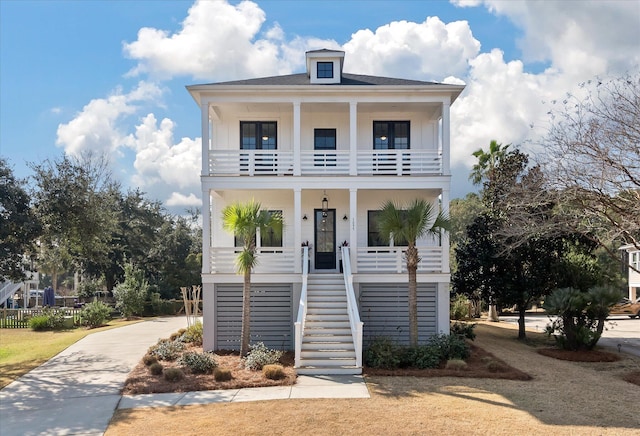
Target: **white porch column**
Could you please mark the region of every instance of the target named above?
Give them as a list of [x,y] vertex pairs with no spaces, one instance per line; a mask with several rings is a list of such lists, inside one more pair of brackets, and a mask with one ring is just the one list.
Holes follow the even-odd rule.
[[350,113],[349,117],[350,125],[350,130],[349,151],[350,149],[349,158],[350,163],[349,166],[349,174],[353,176],[357,175],[357,102],[349,102],[349,109]]
[[[450,247],[449,232],[442,232],[441,242],[442,254],[442,273],[450,273],[450,262],[449,249]],[[441,209],[444,215],[449,217],[449,205],[450,189],[443,189],[441,195]]]
[[294,173],[294,176],[301,176],[301,115],[300,117],[301,103],[298,101],[293,101],[293,153],[294,165],[293,169]]
[[358,273],[357,264],[358,258],[357,253],[357,249],[359,246],[359,242],[357,239],[357,230],[358,226],[357,221],[357,212],[358,208],[357,201],[357,189],[351,188],[349,192],[350,196],[349,202],[350,208],[349,216],[350,218],[350,225],[349,234],[350,246],[352,247],[350,251],[351,269],[353,273]]
[[301,230],[302,223],[301,200],[301,188],[296,187],[294,190],[294,260],[294,273],[299,274],[302,272],[301,244],[302,244]]
[[202,145],[201,150],[202,152],[201,175],[208,176],[209,174],[209,160],[210,138],[210,131],[209,108],[209,102],[201,103],[201,130],[202,128],[201,137]]
[[442,175],[450,175],[450,146],[451,148],[450,139],[450,101],[445,101],[447,102],[443,102],[442,109]]
[[210,194],[208,189],[204,189],[202,193],[202,245],[203,243],[202,252],[202,274],[211,274],[211,268],[210,253],[211,247],[211,230],[212,226],[211,217],[211,201]]

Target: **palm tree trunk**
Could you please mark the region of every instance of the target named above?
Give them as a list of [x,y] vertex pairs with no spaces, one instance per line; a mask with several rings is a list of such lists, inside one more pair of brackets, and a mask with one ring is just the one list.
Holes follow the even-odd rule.
[[242,313],[241,342],[240,353],[241,357],[245,357],[248,353],[250,340],[250,300],[251,278],[251,272],[247,270],[244,274],[243,294]]
[[406,253],[407,259],[408,281],[408,304],[410,335],[410,345],[415,348],[418,344],[418,327],[417,304],[417,274],[418,254],[415,246],[409,246]]

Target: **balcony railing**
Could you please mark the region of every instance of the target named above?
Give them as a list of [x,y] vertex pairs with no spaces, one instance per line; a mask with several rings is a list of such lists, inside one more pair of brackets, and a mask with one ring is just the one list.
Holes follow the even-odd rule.
[[[406,262],[404,258],[404,247],[361,247],[356,249],[357,253],[357,273],[406,273]],[[253,273],[294,273],[294,262],[300,262],[300,251],[292,248],[279,248],[263,247],[257,249],[258,265],[254,268]],[[236,247],[211,247],[211,273],[235,273],[237,269],[235,262],[240,249]],[[418,273],[438,273],[442,271],[442,247],[426,246],[418,249],[421,260],[418,266]]]
[[[265,150],[210,150],[209,155],[209,174],[214,176],[247,175],[293,175],[294,169],[293,151]],[[405,150],[370,150],[368,151],[358,151],[356,169],[358,175],[437,175],[442,173],[442,160],[439,151]],[[348,151],[301,151],[300,166],[302,175],[348,175],[350,171],[350,155]]]

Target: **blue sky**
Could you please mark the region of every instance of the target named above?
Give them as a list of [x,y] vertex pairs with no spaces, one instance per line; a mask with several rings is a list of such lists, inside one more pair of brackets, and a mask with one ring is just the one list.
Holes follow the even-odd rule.
[[26,163],[92,149],[110,154],[115,175],[128,187],[139,187],[174,212],[199,204],[200,114],[184,85],[298,72],[304,68],[304,50],[320,48],[340,48],[346,51],[346,72],[467,83],[466,91],[452,107],[452,139],[453,197],[461,196],[471,189],[467,179],[474,149],[486,146],[492,138],[505,143],[526,144],[536,140],[545,124],[546,103],[575,88],[584,79],[640,70],[640,2],[636,0],[604,1],[535,2],[486,0],[420,1],[268,1],[246,2],[206,1],[49,1],[1,0],[0,5],[0,154],[8,159],[18,178],[32,174]]

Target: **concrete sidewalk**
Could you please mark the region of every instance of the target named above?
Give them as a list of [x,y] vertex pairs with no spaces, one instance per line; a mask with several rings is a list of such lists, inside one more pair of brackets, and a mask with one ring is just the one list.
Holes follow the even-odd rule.
[[151,407],[178,405],[297,398],[369,398],[369,393],[361,376],[336,376],[300,377],[294,386],[196,392],[173,394],[153,394],[122,397],[120,393],[129,372],[140,360],[149,346],[181,328],[186,327],[186,319],[182,317],[156,319],[88,335],[47,362],[0,390],[0,432],[1,436],[26,435],[103,435],[116,408]]

